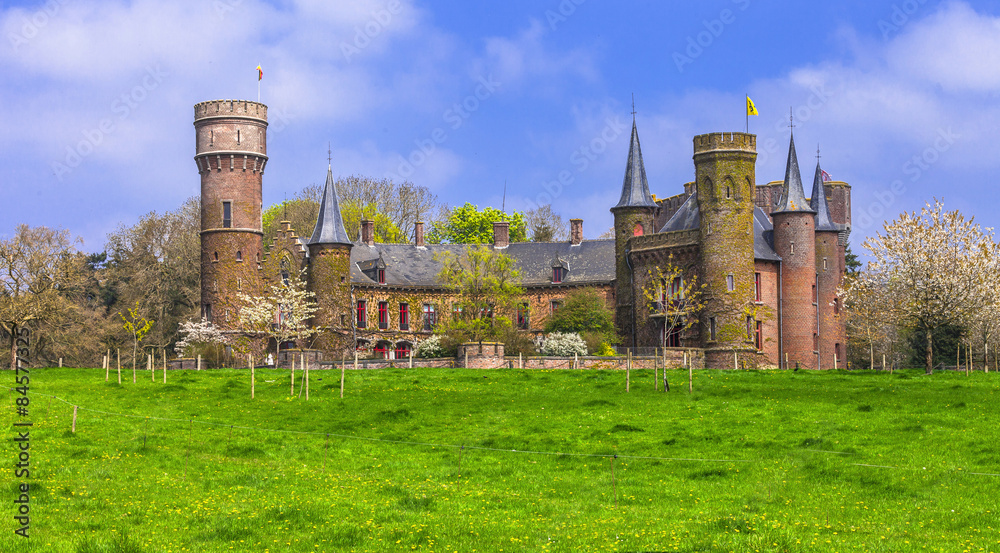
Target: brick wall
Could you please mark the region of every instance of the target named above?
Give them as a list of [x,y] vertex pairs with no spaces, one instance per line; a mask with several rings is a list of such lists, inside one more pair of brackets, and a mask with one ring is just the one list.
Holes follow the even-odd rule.
[[782,259],[782,295],[781,318],[784,352],[787,356],[789,368],[795,367],[797,362],[802,368],[816,368],[816,355],[813,341],[817,328],[817,308],[813,293],[816,276],[816,265],[814,227],[815,222],[814,215],[808,212],[786,212],[774,214],[774,249]]

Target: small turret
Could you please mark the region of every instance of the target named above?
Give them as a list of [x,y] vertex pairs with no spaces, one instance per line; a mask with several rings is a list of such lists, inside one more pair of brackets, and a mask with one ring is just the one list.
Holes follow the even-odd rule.
[[816,347],[818,368],[825,369],[845,366],[843,357],[846,332],[840,313],[837,290],[842,284],[844,255],[839,238],[840,228],[832,221],[825,189],[822,169],[817,162],[810,202],[815,212],[815,266],[817,294],[818,326],[818,337]]

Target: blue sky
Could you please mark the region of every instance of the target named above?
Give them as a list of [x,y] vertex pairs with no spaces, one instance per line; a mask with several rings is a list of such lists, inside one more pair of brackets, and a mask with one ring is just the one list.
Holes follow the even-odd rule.
[[585,236],[594,238],[612,226],[609,208],[617,201],[625,168],[633,95],[650,189],[660,197],[676,194],[693,175],[691,138],[699,133],[744,130],[744,93],[752,96],[761,114],[749,122],[758,139],[757,182],[781,180],[787,148],[789,108],[796,112],[796,141],[807,181],[818,144],[825,170],[853,185],[854,250],[887,219],[937,198],[991,227],[1000,223],[1000,203],[990,176],[999,173],[1000,3],[920,0],[813,2],[743,0],[664,2],[569,0],[483,2],[388,0],[258,2],[252,0],[94,1],[0,2],[0,218],[0,235],[9,237],[18,223],[66,228],[84,240],[82,250],[100,251],[107,233],[149,211],[169,211],[200,190],[194,161],[193,104],[207,99],[257,99],[256,65],[262,64],[261,100],[270,107],[269,162],[264,179],[265,205],[325,179],[328,143],[332,143],[334,174],[405,177],[432,190],[446,203],[499,207],[505,182],[508,208],[523,209],[548,200],[563,217],[583,217]]

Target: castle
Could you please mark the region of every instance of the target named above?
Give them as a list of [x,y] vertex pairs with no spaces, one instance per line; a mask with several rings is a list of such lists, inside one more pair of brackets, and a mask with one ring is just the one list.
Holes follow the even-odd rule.
[[[598,291],[615,311],[616,326],[625,347],[673,347],[699,350],[708,367],[769,366],[829,369],[843,364],[846,332],[836,292],[845,272],[845,249],[850,228],[850,185],[828,180],[817,162],[810,199],[805,196],[792,137],[783,181],[755,184],[756,136],[746,133],[712,133],[694,137],[695,180],[684,185],[684,193],[658,200],[650,193],[634,120],[620,201],[614,207],[614,239],[583,240],[582,219],[571,219],[570,241],[554,243],[510,243],[507,222],[495,222],[493,247],[515,259],[525,293],[511,319],[525,332],[538,333],[571,291],[585,287]],[[417,223],[412,244],[376,244],[373,221],[362,221],[360,237],[346,236],[331,166],[328,170],[318,220],[311,238],[299,237],[287,221],[266,250],[263,243],[262,178],[268,159],[266,149],[267,106],[252,101],[218,100],[195,104],[196,162],[201,179],[201,315],[222,329],[236,326],[240,292],[253,294],[303,268],[319,307],[313,322],[321,331],[314,346],[330,354],[362,348],[383,356],[402,358],[452,312],[452,296],[437,279],[441,266],[434,254],[447,250],[459,253],[465,245],[425,243],[423,223]],[[701,283],[703,305],[694,324],[669,328],[662,306],[646,299],[657,269],[668,265],[679,267],[682,281]],[[674,283],[661,283],[665,291]]]

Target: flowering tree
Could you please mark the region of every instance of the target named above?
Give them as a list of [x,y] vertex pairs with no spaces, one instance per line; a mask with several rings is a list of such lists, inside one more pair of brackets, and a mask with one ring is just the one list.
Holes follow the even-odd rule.
[[578,333],[572,332],[552,332],[545,336],[541,349],[542,355],[565,357],[576,355],[587,355],[587,346],[585,342]]
[[237,294],[243,304],[239,312],[239,319],[243,332],[252,335],[273,337],[277,342],[276,358],[284,341],[304,339],[316,333],[316,329],[309,324],[313,316],[318,309],[315,299],[315,294],[307,290],[303,277],[306,269],[282,282],[270,286],[270,290],[262,296],[254,296],[242,293]]
[[181,356],[187,348],[199,343],[214,344],[220,344],[225,343],[224,334],[203,317],[199,322],[185,322],[180,325],[179,332],[182,338],[175,345],[175,351]]
[[884,225],[884,230],[862,244],[872,256],[865,272],[872,282],[884,283],[886,296],[894,300],[886,316],[917,332],[923,332],[926,338],[925,369],[928,374],[933,371],[933,330],[946,326],[969,327],[979,309],[994,300],[990,289],[996,274],[998,248],[990,229],[984,229],[957,211],[946,212],[941,201],[935,200],[933,205],[928,203],[920,212],[904,213],[897,219]]

